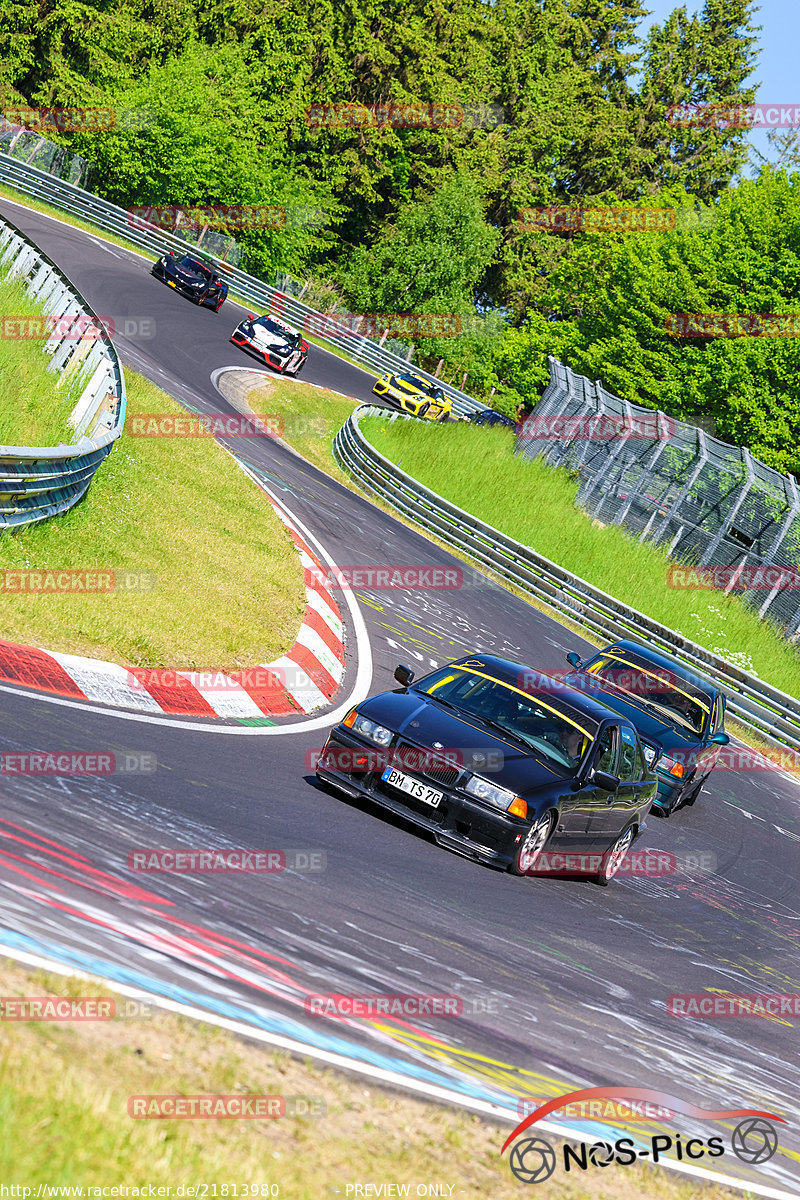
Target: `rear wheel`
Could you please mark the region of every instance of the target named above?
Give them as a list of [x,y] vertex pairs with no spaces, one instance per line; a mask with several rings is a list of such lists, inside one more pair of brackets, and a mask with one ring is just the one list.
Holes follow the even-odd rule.
[[618,872],[629,850],[634,838],[635,826],[630,824],[620,835],[614,844],[604,855],[604,865],[602,870],[595,879],[600,886],[608,886],[611,880]]
[[530,828],[517,848],[508,869],[511,874],[518,876],[524,876],[531,872],[548,841],[554,825],[553,813],[547,813],[538,819]]

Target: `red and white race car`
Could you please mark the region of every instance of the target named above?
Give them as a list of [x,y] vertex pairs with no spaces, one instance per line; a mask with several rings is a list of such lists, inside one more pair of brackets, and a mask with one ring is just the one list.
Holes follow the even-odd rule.
[[250,314],[234,329],[230,341],[253,354],[266,364],[283,374],[297,376],[307,360],[309,346],[298,331],[276,316],[269,314],[258,316]]

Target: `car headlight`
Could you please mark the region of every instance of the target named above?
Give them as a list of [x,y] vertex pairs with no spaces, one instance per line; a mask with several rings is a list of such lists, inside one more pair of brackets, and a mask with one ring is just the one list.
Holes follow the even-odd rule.
[[642,744],[642,748],[645,759],[648,766],[652,767],[655,761],[658,756],[658,752],[656,748],[643,742]]
[[468,779],[464,789],[467,793],[506,812],[517,798],[514,792],[491,783],[479,776],[473,775]]
[[664,755],[662,755],[658,762],[658,771],[671,775],[677,778],[682,778],[684,774],[684,763]]
[[384,747],[389,745],[393,736],[392,731],[369,720],[365,716],[357,715],[351,727],[356,732],[373,741],[377,744]]

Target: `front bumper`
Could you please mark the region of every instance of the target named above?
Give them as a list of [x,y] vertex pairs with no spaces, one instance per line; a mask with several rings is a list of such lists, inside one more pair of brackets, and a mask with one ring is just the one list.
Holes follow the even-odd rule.
[[307,355],[302,355],[296,363],[291,355],[288,359],[282,359],[261,349],[244,335],[236,331],[231,336],[230,341],[239,347],[255,356],[266,365],[281,374],[296,375],[305,363]]
[[340,770],[325,761],[325,750],[340,749],[367,752],[372,767],[379,758],[382,765],[388,765],[388,760],[377,748],[351,738],[345,730],[337,729],[331,733],[316,770],[317,778],[330,784],[352,798],[363,798],[430,832],[439,844],[471,859],[503,869],[511,862],[514,852],[530,823],[490,809],[443,784],[434,775],[414,773],[401,766],[406,773],[443,793],[444,798],[436,809],[384,783],[381,778],[381,766],[367,773]]

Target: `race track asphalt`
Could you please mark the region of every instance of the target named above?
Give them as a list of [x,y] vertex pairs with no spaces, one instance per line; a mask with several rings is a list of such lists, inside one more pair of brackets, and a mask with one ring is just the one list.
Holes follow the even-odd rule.
[[[750,1169],[731,1154],[698,1164],[732,1176],[796,1189],[799,1181],[797,1018],[676,1019],[665,1012],[670,994],[800,993],[800,907],[797,900],[800,787],[780,772],[720,773],[701,801],[666,821],[651,817],[640,843],[660,850],[713,855],[714,871],[619,877],[607,890],[576,879],[515,879],[450,854],[394,819],[320,789],[308,768],[308,754],[322,743],[324,730],[243,737],[119,717],[89,705],[71,706],[4,687],[0,692],[0,750],[151,750],[159,769],[150,775],[93,779],[6,776],[0,779],[3,905],[0,944],[37,950],[122,981],[154,980],[163,991],[221,1011],[232,1005],[266,1027],[301,1029],[310,1042],[397,1064],[417,1077],[427,1072],[475,1091],[535,1095],[617,1083],[654,1088],[706,1108],[763,1107],[790,1118],[773,1161]],[[151,277],[141,258],[3,199],[0,209],[53,258],[101,316],[155,318],[154,338],[115,338],[124,361],[196,411],[232,413],[211,380],[220,368],[256,365],[227,341],[239,312],[228,303],[218,315],[195,308]],[[392,671],[399,660],[423,670],[477,648],[547,669],[563,668],[565,651],[586,643],[518,598],[486,581],[452,591],[359,593],[373,658],[372,692],[393,686]],[[459,561],[271,440],[260,439],[237,449],[340,565],[462,565]],[[284,847],[323,852],[325,870],[276,874],[146,875],[128,869],[128,853],[143,846]],[[322,1021],[303,1014],[307,993],[371,992],[461,994],[466,1014],[457,1020],[421,1019],[378,1029],[365,1022]],[[313,345],[303,379],[370,400],[372,377]],[[683,1119],[679,1129],[707,1136],[720,1131]],[[355,669],[352,652],[341,699],[352,685]]]

